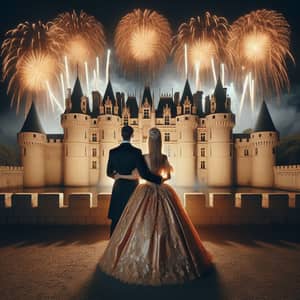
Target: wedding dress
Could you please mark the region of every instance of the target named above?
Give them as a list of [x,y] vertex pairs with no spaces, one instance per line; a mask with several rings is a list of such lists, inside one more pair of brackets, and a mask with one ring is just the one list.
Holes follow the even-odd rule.
[[[204,247],[196,230],[190,220],[178,196],[172,187],[167,184],[163,184],[159,185],[147,182],[138,186],[128,202],[105,251],[99,263],[100,269],[107,274],[127,283],[146,285],[153,285],[176,284],[195,279],[208,271],[212,266],[212,260],[210,255]],[[166,158],[162,169],[168,168],[169,164]]]

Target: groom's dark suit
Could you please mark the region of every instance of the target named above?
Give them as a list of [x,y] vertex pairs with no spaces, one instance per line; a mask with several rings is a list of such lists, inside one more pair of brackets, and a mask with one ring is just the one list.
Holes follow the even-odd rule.
[[[140,176],[145,179],[152,182],[157,183],[161,183],[162,178],[151,173],[148,168],[145,162],[144,158],[140,149],[134,147],[128,142],[122,142],[119,146],[115,148],[110,150],[108,163],[107,168],[107,176],[113,177],[114,173],[118,173],[124,175],[130,175],[135,168],[138,169]],[[112,191],[111,199],[108,216],[112,220],[111,229],[111,235],[130,197],[134,191],[138,184],[138,180],[117,179],[114,183]]]

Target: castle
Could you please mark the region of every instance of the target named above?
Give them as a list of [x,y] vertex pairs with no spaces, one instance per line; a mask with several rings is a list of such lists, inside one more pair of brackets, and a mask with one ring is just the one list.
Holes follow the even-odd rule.
[[181,97],[178,92],[171,96],[161,96],[156,110],[150,88],[146,86],[139,101],[133,96],[129,96],[126,101],[123,93],[114,93],[111,82],[108,82],[103,98],[98,91],[92,91],[93,105],[90,111],[88,98],[83,95],[80,81],[77,77],[72,93],[69,88],[65,103],[65,110],[61,117],[62,134],[44,134],[34,103],[33,102],[18,137],[24,174],[23,179],[24,187],[109,185],[113,181],[105,175],[109,151],[121,142],[120,128],[127,124],[134,128],[133,144],[142,149],[143,153],[147,153],[147,142],[148,132],[151,127],[160,128],[163,140],[163,151],[168,157],[175,171],[172,175],[173,185],[193,187],[197,184],[219,187],[241,186],[274,187],[275,150],[279,140],[279,134],[275,128],[265,102],[263,102],[254,131],[248,134],[232,134],[235,123],[235,116],[231,110],[231,101],[219,78],[212,96],[206,96],[202,105],[203,92],[192,93],[187,79]]

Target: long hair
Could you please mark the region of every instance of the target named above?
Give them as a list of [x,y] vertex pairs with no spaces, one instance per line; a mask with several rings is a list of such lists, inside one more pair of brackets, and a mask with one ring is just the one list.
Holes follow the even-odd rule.
[[150,163],[151,171],[155,173],[158,173],[163,164],[162,145],[161,131],[157,128],[151,128],[149,131],[149,136],[148,143],[149,151]]

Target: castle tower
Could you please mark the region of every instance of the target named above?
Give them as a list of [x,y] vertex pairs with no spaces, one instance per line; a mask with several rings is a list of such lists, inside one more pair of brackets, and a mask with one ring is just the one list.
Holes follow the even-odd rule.
[[[99,181],[100,185],[108,185],[112,184],[112,180],[106,175],[106,168],[108,160],[109,155],[109,151],[116,146],[117,146],[120,141],[121,137],[120,132],[121,118],[119,115],[119,107],[118,102],[115,97],[112,86],[110,80],[109,80],[104,94],[102,104],[100,110],[100,114],[98,117],[99,140],[97,136],[97,141],[99,141],[99,155],[100,175],[100,179]],[[122,101],[121,97],[119,101],[123,102]]]
[[61,115],[61,124],[64,130],[64,182],[65,186],[89,186],[89,171],[90,167],[89,162],[89,143],[90,111],[87,97],[84,97],[82,91],[79,78],[77,77],[69,103],[70,103],[70,109]]
[[41,187],[45,185],[45,153],[46,135],[43,130],[38,116],[34,102],[32,102],[31,107],[21,130],[18,135],[18,141],[21,151],[21,158],[22,164],[24,168],[24,187]]
[[207,184],[210,186],[231,186],[233,183],[233,147],[232,130],[235,124],[235,116],[231,111],[230,100],[226,95],[226,88],[223,88],[220,78],[218,78],[217,84],[213,95],[210,100],[210,114],[206,115],[207,138],[208,143],[207,152]]
[[177,138],[177,165],[175,166],[176,174],[176,184],[180,186],[194,186],[196,181],[196,145],[195,140],[198,116],[197,116],[195,108],[193,110],[194,105],[193,98],[188,80],[186,80],[185,86],[183,92],[180,103],[180,109],[177,105],[177,113],[181,109],[181,114],[176,116]]
[[274,182],[274,178],[273,167],[275,164],[275,150],[279,140],[279,136],[277,131],[274,125],[267,107],[265,101],[263,101],[258,117],[256,125],[253,133],[251,133],[252,155],[252,177],[251,175],[252,186],[259,187],[272,187]]

